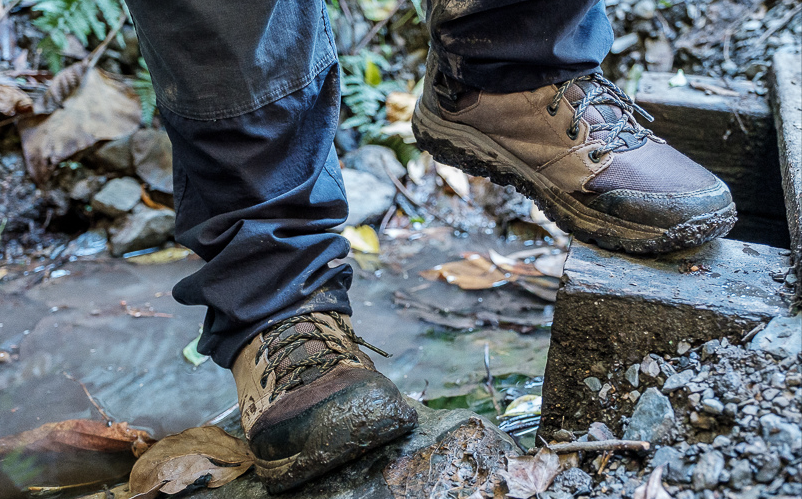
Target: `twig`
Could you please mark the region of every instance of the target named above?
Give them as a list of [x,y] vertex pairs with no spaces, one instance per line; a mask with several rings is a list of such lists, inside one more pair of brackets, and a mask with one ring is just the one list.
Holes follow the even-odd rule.
[[349,24],[353,25],[353,16],[350,10],[350,8],[347,4],[347,0],[343,0],[339,2],[339,4]]
[[11,2],[8,6],[4,7],[2,11],[0,11],[0,21],[4,20],[6,16],[10,13],[10,11],[14,9],[22,0],[16,0]]
[[232,413],[239,407],[238,404],[234,404],[234,405],[224,411],[211,419],[205,422],[202,426],[215,425],[219,423]]
[[802,3],[793,9],[779,22],[774,26],[766,31],[758,40],[753,46],[759,46],[763,44],[766,40],[778,30],[782,28],[798,13],[802,10]]
[[123,27],[127,18],[125,12],[123,12],[120,17],[116,26],[110,31],[106,37],[87,57],[88,61],[86,66],[87,70],[92,68],[96,65],[100,58],[106,50],[111,41]]
[[355,55],[365,47],[372,39],[389,21],[406,3],[406,0],[399,0],[396,5],[386,18],[375,24],[372,28],[351,50],[351,55]]
[[436,219],[457,230],[464,231],[464,229],[456,225],[428,208],[428,207],[414,199],[411,193],[389,169],[389,168],[386,164],[384,167],[385,172],[398,190],[407,200],[417,207],[432,215]]
[[[621,451],[625,450],[632,451],[646,451],[650,449],[650,443],[645,441],[623,440],[612,439],[601,441],[575,442],[562,443],[546,445],[552,451],[559,454],[570,453],[582,451],[591,452],[616,451]],[[528,453],[533,454],[537,451],[533,448]]]
[[760,323],[743,336],[740,343],[745,343],[751,340],[755,335],[761,331],[766,327],[767,323]]
[[97,410],[100,414],[103,419],[108,423],[112,423],[113,421],[107,414],[104,410],[96,401],[89,391],[84,383],[66,372],[62,372],[67,379],[77,382],[81,387],[85,393],[90,402]]
[[501,409],[496,399],[495,395],[495,391],[492,384],[493,382],[493,377],[490,371],[490,362],[489,343],[486,342],[484,349],[484,363],[486,371],[487,376],[486,387],[489,393],[495,409],[499,417],[502,413]]
[[391,220],[397,209],[397,207],[394,202],[385,214],[380,224],[378,233],[379,235],[383,234],[387,226]]

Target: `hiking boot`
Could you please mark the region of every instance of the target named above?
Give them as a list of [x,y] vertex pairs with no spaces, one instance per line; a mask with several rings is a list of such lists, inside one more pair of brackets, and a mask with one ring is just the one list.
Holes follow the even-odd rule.
[[586,242],[594,242],[603,248],[634,253],[659,253],[698,245],[727,233],[736,222],[736,211],[728,187],[714,175],[674,149],[636,122],[633,113],[638,112],[651,121],[651,117],[614,84],[599,74],[578,77],[560,84],[517,93],[495,94],[464,86],[440,72],[434,52],[430,51],[423,94],[415,109],[412,124],[419,146],[430,153],[439,162],[458,167],[470,174],[484,176],[499,184],[512,185],[529,197],[563,230]]
[[382,351],[370,346],[354,334],[349,317],[332,312],[299,316],[282,321],[255,337],[239,354],[232,369],[237,386],[242,425],[251,449],[256,457],[256,471],[270,493],[277,493],[300,485],[368,451],[412,430],[417,423],[417,413],[405,401],[394,384],[376,371],[370,358],[358,349],[358,343],[385,355]]

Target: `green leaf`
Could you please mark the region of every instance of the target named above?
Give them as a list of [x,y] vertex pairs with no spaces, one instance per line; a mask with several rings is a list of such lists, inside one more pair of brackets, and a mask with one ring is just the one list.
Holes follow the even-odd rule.
[[365,82],[372,86],[376,87],[382,83],[382,79],[381,72],[378,66],[371,60],[366,60],[365,69]]
[[192,341],[183,349],[183,353],[184,357],[196,367],[207,361],[210,357],[200,354],[197,350],[198,343],[201,335],[200,333],[196,338]]

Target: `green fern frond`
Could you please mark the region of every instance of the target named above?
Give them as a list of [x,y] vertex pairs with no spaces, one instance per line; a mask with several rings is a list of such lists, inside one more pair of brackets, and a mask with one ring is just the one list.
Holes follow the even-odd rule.
[[140,99],[142,114],[141,122],[145,125],[150,126],[157,109],[156,96],[152,83],[151,76],[143,58],[139,58],[140,69],[137,73],[137,79],[133,82],[133,86]]
[[393,81],[383,81],[381,77],[381,71],[387,71],[390,65],[382,56],[369,51],[364,51],[360,54],[352,56],[341,56],[340,61],[343,71],[343,75],[341,79],[341,91],[344,103],[354,115],[342,122],[341,127],[345,129],[354,128],[362,134],[364,142],[375,139],[382,135],[380,130],[385,124],[386,112],[384,106],[388,94],[394,91],[402,91],[406,89],[401,82]]
[[93,36],[100,40],[105,39],[109,26],[117,22],[123,12],[120,0],[38,0],[31,9],[42,14],[32,23],[46,35],[39,46],[51,70],[55,72],[61,69],[61,59],[60,54],[67,46],[68,40],[67,35],[74,35],[85,48],[89,43],[89,37]]

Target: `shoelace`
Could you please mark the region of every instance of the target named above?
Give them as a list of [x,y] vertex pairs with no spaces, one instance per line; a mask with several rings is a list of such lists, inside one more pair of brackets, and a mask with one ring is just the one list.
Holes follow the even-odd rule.
[[592,161],[599,162],[603,154],[628,145],[619,135],[623,132],[630,132],[638,141],[651,136],[654,140],[662,141],[656,138],[651,130],[645,128],[638,124],[632,113],[637,112],[650,122],[654,120],[652,116],[633,101],[629,96],[613,83],[599,74],[596,73],[571,79],[561,84],[552,102],[547,109],[552,116],[556,114],[562,98],[571,85],[579,81],[588,81],[596,84],[581,100],[570,102],[571,106],[575,108],[574,116],[567,132],[572,139],[578,135],[580,120],[590,106],[610,104],[622,109],[622,116],[614,123],[602,123],[590,125],[590,133],[601,131],[609,131],[604,144],[599,148],[592,151],[589,155]]
[[[309,315],[301,315],[284,320],[262,333],[264,342],[260,347],[255,358],[256,365],[268,349],[277,353],[267,359],[267,364],[260,378],[262,388],[266,387],[267,380],[271,372],[275,371],[276,380],[289,376],[274,388],[269,398],[270,403],[277,394],[291,389],[303,383],[301,375],[305,369],[318,366],[322,375],[332,370],[340,361],[347,360],[360,362],[356,355],[345,352],[346,348],[341,339],[333,334],[324,332],[323,328],[334,329],[326,323]],[[289,356],[291,352],[311,340],[318,340],[326,344],[324,348],[301,361],[293,362],[288,366],[280,369],[279,365]],[[352,328],[348,326],[337,312],[326,313],[335,320],[339,329],[355,344],[362,345],[385,357],[390,357],[387,353],[368,343],[363,339],[355,335]],[[297,332],[279,340],[280,335],[300,323],[313,323],[316,327],[310,332]],[[325,342],[330,342],[340,346],[344,352],[332,350]]]

